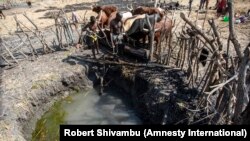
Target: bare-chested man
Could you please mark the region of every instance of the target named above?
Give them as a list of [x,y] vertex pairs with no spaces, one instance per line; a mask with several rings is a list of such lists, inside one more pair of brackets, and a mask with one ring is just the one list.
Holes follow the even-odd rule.
[[98,42],[97,33],[98,26],[96,20],[97,19],[93,16],[90,17],[90,22],[85,26],[82,28],[82,31],[81,36],[83,32],[86,31],[86,43],[92,50],[93,56],[96,60],[96,56],[95,51],[96,51],[98,55],[99,53],[99,46]]
[[120,12],[117,12],[116,17],[116,18],[111,21],[110,24],[110,32],[111,42],[113,50],[113,54],[116,54],[118,52],[118,48],[122,50],[120,45],[122,44],[122,40],[123,34],[122,36],[123,31],[123,27],[122,24],[123,26],[122,20],[122,16],[118,13]]

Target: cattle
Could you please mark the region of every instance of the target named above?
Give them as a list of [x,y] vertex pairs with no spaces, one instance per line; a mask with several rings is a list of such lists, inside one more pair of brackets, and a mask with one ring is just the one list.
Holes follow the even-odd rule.
[[[125,20],[127,21],[124,22],[123,29],[124,27],[124,32],[128,32],[130,29],[130,33],[136,32],[134,31],[132,30],[134,29],[140,29],[137,27],[141,25],[139,24],[135,24],[137,23],[134,24],[134,23],[135,21],[140,22],[139,19],[144,20],[146,16],[146,14],[141,14],[143,15],[136,15],[131,17]],[[130,28],[133,26],[132,25],[135,25],[132,27],[134,28]],[[126,34],[131,35],[129,33]]]
[[155,7],[150,7],[140,6],[134,9],[131,7],[130,9],[127,5],[127,7],[131,12],[133,15],[147,14],[150,15],[155,14],[159,14],[162,18],[164,15],[164,10],[158,7],[157,8]]
[[116,6],[110,5],[105,5],[103,6],[93,6],[92,11],[96,12],[98,15],[102,10],[108,17],[112,14],[111,13],[118,11],[118,8]]
[[97,18],[98,25],[102,28],[103,28],[107,26],[108,26],[108,22],[109,18],[105,12],[101,10],[96,18]]
[[[124,23],[127,19],[132,17],[132,13],[130,12],[119,12],[122,17],[122,22]],[[116,16],[117,12],[115,12],[111,13],[111,15],[109,17],[108,22],[108,26],[109,26],[111,21],[116,18]]]
[[[155,22],[157,22],[161,21],[162,18],[161,17],[159,14],[150,15],[146,16],[145,14],[141,15],[138,15],[125,21],[124,25],[125,31],[128,34],[126,35],[131,35],[133,33],[137,33],[135,32],[146,30],[144,29],[148,30],[149,26],[149,22],[148,24],[147,19],[148,18],[151,25],[152,25],[154,21],[154,17],[156,20]],[[127,24],[131,24],[131,26],[129,25]],[[131,22],[132,20],[132,24]]]
[[[165,37],[167,41],[169,34],[172,30],[173,26],[172,20],[166,17],[160,18],[158,14],[155,15],[149,15],[148,17],[151,25],[153,22],[155,16],[156,18],[156,22],[154,27],[155,29],[154,41],[156,42],[155,46],[158,47],[161,40],[161,37]],[[150,35],[148,33],[149,27],[146,21],[146,18],[139,18],[135,20],[130,28],[126,33],[128,34],[126,35],[132,37],[136,40],[144,39],[143,40],[143,44],[145,44],[145,42],[146,36]],[[158,48],[154,48],[156,49]]]
[[161,21],[156,23],[154,27],[156,30],[154,37],[154,41],[156,42],[156,47],[155,49],[157,49],[157,47],[158,47],[161,40],[161,37],[165,37],[166,41],[167,41],[170,36],[169,35],[171,34],[173,26],[173,24],[172,20],[166,17],[164,17]]
[[0,15],[1,19],[4,18],[5,20],[5,15],[3,13],[1,9],[0,11]]
[[108,26],[108,20],[111,14],[112,13],[118,11],[118,8],[116,6],[110,5],[105,5],[103,6],[94,6],[92,7],[92,11],[96,12],[98,14],[97,19],[98,22],[100,27],[104,28],[104,27]]

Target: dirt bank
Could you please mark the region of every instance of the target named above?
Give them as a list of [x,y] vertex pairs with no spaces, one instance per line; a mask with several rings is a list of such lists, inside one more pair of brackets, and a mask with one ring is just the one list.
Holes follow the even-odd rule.
[[34,128],[36,119],[40,118],[40,117],[56,99],[58,99],[69,94],[69,91],[76,90],[86,87],[91,87],[92,85],[91,81],[89,81],[85,74],[88,69],[83,65],[71,65],[62,61],[65,58],[73,52],[73,50],[69,51],[63,52],[58,52],[51,54],[41,56],[33,62],[27,61],[20,62],[19,66],[9,70],[4,70],[2,74],[1,95],[1,105],[0,109],[1,113],[0,128],[0,140],[12,141],[16,140],[20,141],[25,140],[31,136],[31,133]]
[[114,85],[117,85],[126,91],[126,92],[131,94],[134,105],[139,114],[140,118],[144,121],[145,124],[177,124],[178,122],[184,124],[188,124],[189,114],[188,108],[192,109],[192,104],[195,104],[195,100],[197,95],[197,90],[189,88],[187,84],[186,78],[186,74],[182,71],[178,69],[166,69],[156,68],[152,69],[146,68],[139,68],[141,69],[123,67],[122,69],[110,72],[111,76],[117,76],[114,78]]
[[[75,54],[75,49],[72,48],[70,51],[58,52],[51,54],[41,56],[33,62],[27,61],[23,61],[16,67],[8,70],[4,70],[2,74],[1,94],[2,106],[0,112],[2,110],[0,124],[0,140],[7,140],[9,141],[16,140],[20,141],[29,140],[34,129],[36,122],[51,105],[58,99],[68,95],[72,90],[76,91],[84,88],[93,86],[93,80],[96,80],[96,76],[90,77],[95,68],[101,67],[104,65],[98,65],[95,63],[89,63],[80,58],[87,58],[91,61],[91,52],[89,50]],[[111,65],[104,82],[113,81],[109,85],[121,87],[124,91],[130,94],[135,107],[140,117],[144,122],[146,124],[175,124],[182,120],[180,123],[186,123],[190,121],[184,119],[189,117],[188,108],[193,109],[192,104],[194,104],[197,91],[190,89],[187,85],[185,73],[178,69],[169,69],[137,67],[126,67],[119,65]]]

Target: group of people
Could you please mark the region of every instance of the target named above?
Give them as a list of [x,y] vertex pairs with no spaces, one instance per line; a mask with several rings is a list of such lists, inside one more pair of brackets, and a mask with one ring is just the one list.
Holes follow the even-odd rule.
[[[215,8],[217,11],[217,15],[220,16],[220,14],[225,12],[227,8],[227,0],[216,0]],[[210,0],[200,0],[199,10],[201,10],[205,8],[206,9],[210,8],[209,7],[208,8]],[[193,0],[189,0],[189,9],[191,12]]]
[[[96,54],[99,54],[100,50],[99,51],[98,34],[97,36],[98,29],[101,30],[101,29],[98,24],[95,17],[91,15],[90,20],[83,28],[82,26],[81,37],[84,31],[85,33],[86,31],[86,36],[85,41],[88,47],[91,48],[93,55],[93,56],[96,60]],[[123,47],[119,46],[122,44],[121,39],[122,41],[121,37],[123,32],[123,28],[122,25],[123,25],[122,21],[122,17],[118,11],[115,19],[110,22],[110,33],[111,45],[113,49],[113,53],[116,54],[118,51],[118,49],[120,49]],[[78,44],[81,42],[82,42],[82,38],[80,37]],[[119,51],[120,52],[122,52],[122,50]]]

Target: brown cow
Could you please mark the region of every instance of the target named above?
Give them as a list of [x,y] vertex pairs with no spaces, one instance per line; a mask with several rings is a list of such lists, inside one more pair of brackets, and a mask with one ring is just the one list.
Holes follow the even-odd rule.
[[161,41],[161,35],[163,38],[164,36],[167,41],[169,38],[170,33],[172,32],[173,24],[172,20],[166,17],[164,17],[161,21],[156,23],[154,28],[158,31],[155,32],[155,36],[154,39],[156,43],[156,48],[154,49],[157,49],[159,45],[159,44]]
[[108,24],[109,18],[105,12],[101,10],[96,18],[97,18],[98,25],[102,28],[103,28],[107,26],[108,26]]
[[108,24],[108,20],[111,14],[112,13],[118,11],[118,8],[116,6],[110,5],[106,5],[102,6],[94,6],[92,7],[92,11],[96,12],[98,14],[97,18],[97,22],[98,22],[100,27],[103,28],[107,26]]
[[154,7],[150,7],[140,6],[135,9],[131,8],[130,9],[127,5],[127,7],[131,12],[133,15],[147,14],[149,15],[156,14],[160,14],[161,17],[165,16],[164,15],[164,10],[158,7],[159,8]]
[[107,16],[109,17],[110,16],[112,12],[114,12],[118,11],[118,8],[116,6],[110,5],[106,5],[102,6],[93,6],[92,11],[96,12],[98,14],[102,11],[104,11]]

